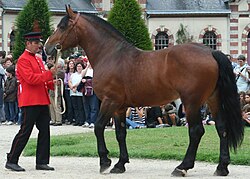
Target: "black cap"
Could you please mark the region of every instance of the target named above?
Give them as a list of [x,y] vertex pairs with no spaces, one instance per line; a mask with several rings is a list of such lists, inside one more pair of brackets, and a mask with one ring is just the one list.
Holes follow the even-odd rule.
[[25,40],[30,41],[43,41],[41,39],[42,35],[41,37],[41,32],[30,32],[24,35]]

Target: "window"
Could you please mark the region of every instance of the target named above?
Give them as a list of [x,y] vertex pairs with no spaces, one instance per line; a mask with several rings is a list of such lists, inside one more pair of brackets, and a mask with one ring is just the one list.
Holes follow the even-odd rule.
[[215,50],[216,50],[216,46],[217,42],[216,34],[212,31],[208,31],[204,34],[203,39],[203,44]]
[[156,35],[155,40],[155,50],[158,50],[163,49],[168,47],[169,40],[168,38],[168,34],[165,32],[160,32]]

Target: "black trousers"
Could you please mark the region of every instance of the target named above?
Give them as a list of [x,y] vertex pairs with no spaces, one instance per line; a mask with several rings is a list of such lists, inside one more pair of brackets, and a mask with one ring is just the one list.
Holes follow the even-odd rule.
[[49,123],[51,118],[50,117],[49,108],[46,104],[46,106],[40,106],[36,105],[38,106],[32,106],[22,107],[22,117],[23,123],[22,123],[19,131],[16,135],[12,143],[10,153],[7,153],[7,158],[8,162],[17,164],[20,156],[29,139],[34,126],[35,123],[38,130],[39,130],[37,142],[36,157],[36,164],[48,164],[49,162],[50,150],[50,128]]

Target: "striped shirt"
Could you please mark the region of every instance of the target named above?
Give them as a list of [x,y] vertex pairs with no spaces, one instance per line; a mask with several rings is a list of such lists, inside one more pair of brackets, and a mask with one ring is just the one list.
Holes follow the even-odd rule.
[[[132,107],[131,108],[131,120],[136,122],[139,123],[145,123],[145,114],[143,109],[143,116],[142,114],[141,118],[136,110],[136,108]],[[139,111],[140,110],[144,107],[138,107]]]

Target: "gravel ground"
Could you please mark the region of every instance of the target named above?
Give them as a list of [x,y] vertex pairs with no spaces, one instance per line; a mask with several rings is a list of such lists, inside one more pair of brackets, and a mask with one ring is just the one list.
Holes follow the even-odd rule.
[[[55,167],[55,171],[41,171],[35,170],[35,157],[20,157],[19,164],[27,170],[24,172],[15,172],[7,170],[4,166],[6,161],[6,153],[9,152],[12,140],[20,127],[15,125],[11,126],[0,125],[0,154],[1,155],[0,162],[3,165],[0,168],[0,178],[5,179],[9,178],[14,179],[28,179],[35,178],[56,179],[54,178],[66,179],[70,178],[73,179],[78,178],[85,179],[89,178],[93,179],[106,178],[117,179],[122,177],[127,179],[134,178],[146,179],[165,178],[172,178],[171,173],[176,166],[181,162],[179,161],[153,160],[139,159],[130,159],[130,163],[125,165],[127,170],[124,174],[110,174],[108,169],[103,175],[99,173],[99,158],[77,157],[51,157],[49,165]],[[249,178],[250,166],[239,166],[231,165],[229,166],[230,174],[226,177],[217,177],[212,175],[217,165],[201,162],[196,162],[194,169],[188,171],[187,178],[208,179],[215,178],[222,179],[226,178],[229,179],[236,178],[245,179]],[[51,126],[51,135],[57,135],[73,133],[93,132],[93,129],[85,129],[81,127],[68,126]],[[36,137],[38,132],[35,127],[32,133],[32,137]],[[118,159],[114,157],[112,166],[116,163]]]

